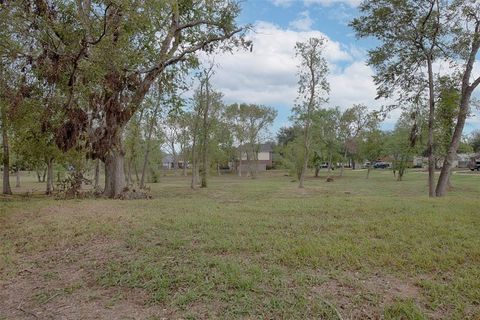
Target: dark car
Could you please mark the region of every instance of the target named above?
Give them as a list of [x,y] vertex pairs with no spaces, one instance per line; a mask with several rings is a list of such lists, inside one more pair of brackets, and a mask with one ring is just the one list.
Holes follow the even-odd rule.
[[385,169],[390,167],[391,166],[387,163],[383,162],[376,162],[375,164],[374,162],[373,168],[378,169]]
[[473,171],[475,170],[480,171],[480,160],[476,160],[478,161],[472,161],[469,165],[470,170]]

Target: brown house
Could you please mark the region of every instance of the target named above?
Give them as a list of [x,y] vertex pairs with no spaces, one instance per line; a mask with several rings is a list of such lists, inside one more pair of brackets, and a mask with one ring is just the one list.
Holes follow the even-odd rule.
[[239,147],[240,150],[242,150],[242,158],[235,161],[235,171],[248,172],[254,171],[258,172],[265,171],[273,166],[273,143],[264,143],[259,145],[254,148],[257,149],[252,151],[250,147],[244,145]]

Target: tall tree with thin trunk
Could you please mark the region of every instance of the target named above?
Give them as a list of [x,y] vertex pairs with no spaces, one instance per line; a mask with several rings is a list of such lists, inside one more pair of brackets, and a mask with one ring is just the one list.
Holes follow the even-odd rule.
[[230,127],[237,145],[237,153],[236,157],[238,157],[237,173],[240,178],[242,175],[242,159],[244,155],[245,151],[244,141],[246,141],[247,133],[247,121],[246,117],[248,105],[235,103],[228,106],[225,113],[226,115],[227,121]]
[[201,187],[206,189],[207,185],[207,179],[209,168],[207,148],[208,148],[209,126],[210,128],[209,117],[209,112],[212,103],[211,98],[211,86],[210,82],[213,74],[213,63],[211,66],[203,71],[203,75],[200,81],[202,81],[204,85],[204,95],[202,98],[202,103],[203,105],[202,110],[201,139],[202,143],[201,144],[202,166],[200,170],[201,174]]
[[428,153],[429,163],[428,167],[429,197],[435,197],[435,191],[434,126],[435,102],[434,72],[433,63],[444,56],[441,49],[444,30],[441,23],[445,7],[445,2],[438,0],[401,0],[397,1],[385,0],[365,0],[360,6],[361,16],[353,20],[351,24],[359,37],[374,37],[380,41],[380,45],[369,51],[369,65],[373,66],[376,73],[374,77],[379,97],[392,98],[397,93],[399,104],[411,101],[412,97],[426,94],[429,106],[428,121]]
[[304,134],[303,141],[303,165],[299,180],[299,188],[304,188],[304,180],[308,165],[310,152],[311,134],[311,128],[314,112],[320,108],[322,104],[326,102],[329,91],[329,85],[327,79],[328,70],[327,63],[323,55],[326,40],[323,38],[311,38],[304,42],[298,42],[295,47],[296,57],[299,58],[298,75],[298,95],[296,104],[293,109],[294,114],[293,118],[297,123],[303,127]]
[[[158,98],[158,100],[154,102],[153,110],[151,110],[151,113],[147,119],[147,131],[145,139],[145,148],[143,161],[141,174],[140,183],[139,184],[140,188],[145,188],[145,184],[146,170],[148,165],[148,161],[152,145],[152,137],[154,133],[158,120],[158,116],[161,102]],[[160,99],[161,94],[160,87],[159,90],[159,97]]]
[[473,92],[480,84],[480,76],[474,77],[474,68],[477,60],[480,47],[480,2],[471,0],[457,0],[452,3],[449,12],[449,21],[450,25],[449,32],[451,41],[449,44],[452,62],[457,65],[457,72],[460,76],[460,95],[457,118],[455,127],[443,164],[439,179],[435,190],[437,197],[445,196],[448,190],[448,185],[450,174],[456,155],[458,149],[460,145],[463,131],[467,117],[470,111],[470,104]]

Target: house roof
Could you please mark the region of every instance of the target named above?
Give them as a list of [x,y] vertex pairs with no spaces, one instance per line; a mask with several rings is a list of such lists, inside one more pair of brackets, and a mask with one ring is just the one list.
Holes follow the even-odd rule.
[[268,143],[260,144],[259,149],[260,152],[273,152],[274,144],[275,143],[270,142],[266,142]]
[[[258,148],[259,152],[273,152],[275,144],[272,142],[266,142],[268,143],[263,143],[258,145],[259,149]],[[242,149],[245,149],[246,145],[241,145]]]

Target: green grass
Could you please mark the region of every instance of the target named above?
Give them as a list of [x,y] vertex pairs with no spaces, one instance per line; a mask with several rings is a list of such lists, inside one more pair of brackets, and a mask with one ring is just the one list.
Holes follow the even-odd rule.
[[[453,189],[445,199],[429,199],[426,195],[426,174],[409,172],[403,182],[395,182],[390,171],[374,171],[368,181],[364,172],[347,171],[347,175],[330,184],[321,179],[308,179],[305,190],[297,190],[297,184],[281,174],[262,177],[256,180],[231,176],[213,177],[208,189],[189,190],[187,178],[171,176],[152,186],[153,200],[132,201],[88,200],[57,201],[40,197],[28,200],[17,198],[0,204],[0,281],[10,281],[19,277],[18,272],[25,268],[42,273],[41,283],[51,290],[29,292],[34,309],[61,290],[63,297],[86,291],[88,297],[97,297],[95,290],[113,290],[104,308],[124,304],[131,292],[142,292],[141,308],[164,310],[171,318],[202,319],[206,318],[339,319],[377,318],[394,319],[480,319],[480,175],[453,175]],[[86,272],[72,284],[62,273],[74,265]]]

